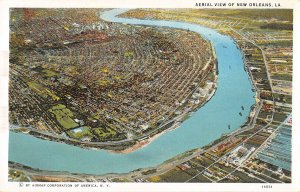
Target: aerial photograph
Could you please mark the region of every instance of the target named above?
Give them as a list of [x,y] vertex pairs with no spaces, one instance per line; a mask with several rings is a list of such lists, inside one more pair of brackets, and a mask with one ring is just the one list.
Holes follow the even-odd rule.
[[292,183],[291,141],[292,137],[293,24],[293,9],[194,9],[178,8],[174,9],[150,8],[124,9],[112,8],[9,8],[9,127],[8,182],[74,182],[213,183]]

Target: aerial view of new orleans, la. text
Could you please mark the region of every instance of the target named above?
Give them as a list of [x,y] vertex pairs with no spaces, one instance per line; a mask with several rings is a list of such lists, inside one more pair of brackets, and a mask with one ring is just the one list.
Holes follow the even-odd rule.
[[268,9],[269,3],[262,9],[149,9],[59,8],[9,8],[9,127],[8,182],[133,182],[190,183],[292,183],[291,141],[292,135],[293,13],[293,9]]

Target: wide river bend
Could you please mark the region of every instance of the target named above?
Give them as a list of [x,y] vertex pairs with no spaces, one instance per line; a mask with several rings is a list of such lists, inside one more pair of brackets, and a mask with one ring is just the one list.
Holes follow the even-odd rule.
[[[15,162],[43,170],[56,171],[66,171],[76,173],[98,174],[115,173],[125,173],[140,168],[155,166],[185,151],[204,146],[217,139],[223,134],[233,131],[238,128],[245,122],[250,111],[250,107],[254,104],[254,92],[252,92],[252,85],[247,73],[244,69],[243,56],[241,51],[236,45],[231,37],[223,35],[212,29],[189,23],[173,21],[132,19],[126,18],[120,18],[115,16],[127,11],[126,9],[115,9],[101,13],[101,18],[107,21],[139,25],[174,28],[193,31],[199,34],[204,38],[212,42],[215,50],[218,61],[219,74],[217,83],[218,87],[215,94],[208,103],[194,113],[175,130],[167,132],[146,146],[128,154],[117,154],[102,150],[89,150],[65,144],[39,139],[29,135],[10,131],[9,140],[9,160]],[[239,116],[239,112],[243,112],[243,116]],[[244,105],[244,112],[240,107]],[[230,123],[231,129],[227,129]]]

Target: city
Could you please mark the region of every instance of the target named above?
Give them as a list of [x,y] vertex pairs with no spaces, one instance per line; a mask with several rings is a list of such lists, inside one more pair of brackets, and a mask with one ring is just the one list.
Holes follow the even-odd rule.
[[[213,46],[193,32],[176,29],[146,27],[95,20],[93,16],[85,18],[81,15],[91,15],[92,9],[87,13],[83,8],[79,18],[65,10],[55,14],[50,11],[51,18],[36,22],[34,18],[35,12],[31,10],[16,10],[15,16],[23,17],[25,24],[21,22],[12,25],[10,69],[10,121],[12,130],[28,133],[44,139],[60,141],[83,147],[92,147],[130,152],[141,147],[146,140],[167,129],[179,126],[191,113],[208,102],[218,88],[218,64]],[[237,116],[248,116],[246,122],[239,128],[200,148],[193,149],[167,160],[156,166],[138,169],[122,174],[113,173],[101,175],[62,173],[55,171],[45,172],[10,161],[9,175],[11,180],[48,181],[134,182],[182,182],[261,183],[291,183],[292,88],[293,24],[292,10],[232,10],[136,9],[123,13],[121,17],[142,19],[183,21],[211,28],[234,39],[235,44],[243,53],[244,68],[253,86],[252,90],[255,94],[255,103],[251,108],[249,115],[244,113],[245,107],[241,105]],[[18,32],[18,28],[28,32],[22,41],[19,35],[13,36]],[[65,20],[62,13],[73,16]],[[25,47],[24,52],[13,53]],[[227,70],[233,70],[234,66],[229,65]],[[42,26],[47,22],[47,32]],[[233,126],[229,124],[225,126],[230,130]],[[224,51],[230,47],[223,46]],[[39,35],[43,33],[50,36]],[[127,149],[137,145],[131,150]]]
[[[204,103],[213,91],[216,76],[215,61],[212,54],[205,54],[211,51],[211,45],[192,33],[177,30],[176,32],[165,29],[157,31],[143,27],[136,28],[125,25],[103,22],[84,24],[85,20],[79,24],[78,18],[66,19],[63,14],[43,19],[35,17],[33,11],[15,9],[15,14],[21,16],[24,22],[12,21],[11,28],[15,30],[11,34],[11,52],[10,111],[10,119],[12,124],[21,126],[21,131],[41,137],[51,139],[66,140],[77,145],[105,148],[101,144],[97,146],[95,142],[115,141],[122,142],[123,146],[130,145],[140,139],[150,138],[154,135],[177,124],[185,115]],[[86,12],[88,20],[93,16]],[[14,51],[19,51],[15,55]]]

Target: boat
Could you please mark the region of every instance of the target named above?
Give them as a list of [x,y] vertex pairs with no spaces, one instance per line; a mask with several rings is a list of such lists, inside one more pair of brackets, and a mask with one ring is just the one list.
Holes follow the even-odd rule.
[[243,105],[241,106],[242,110],[244,110],[244,106]]
[[228,126],[228,129],[230,129],[230,123]]
[[240,112],[239,111],[239,115],[242,116],[242,113]]

